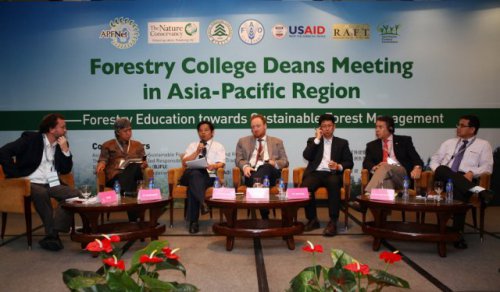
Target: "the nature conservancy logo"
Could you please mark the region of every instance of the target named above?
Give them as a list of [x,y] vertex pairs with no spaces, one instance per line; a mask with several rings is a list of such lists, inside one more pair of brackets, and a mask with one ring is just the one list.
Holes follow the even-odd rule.
[[399,34],[398,30],[402,27],[398,24],[394,25],[393,26],[384,24],[385,25],[378,25],[377,30],[381,36],[381,39],[382,43],[398,43]]
[[370,26],[367,24],[334,24],[332,27],[332,38],[336,40],[366,40],[370,39]]
[[128,18],[121,17],[111,20],[109,24],[110,28],[109,29],[100,31],[99,39],[110,39],[113,46],[120,49],[127,49],[135,45],[138,39],[139,35],[139,28],[137,24],[132,20]]
[[210,23],[210,24],[207,29],[207,34],[208,38],[211,42],[215,44],[222,45],[227,44],[231,39],[233,34],[233,30],[231,24],[228,22],[224,20],[219,19]]
[[241,40],[245,43],[250,45],[254,45],[258,43],[263,39],[264,35],[264,28],[262,24],[258,21],[254,19],[248,19],[250,20],[246,20],[240,25],[239,30],[239,36]]
[[277,39],[283,39],[286,37],[287,33],[287,27],[283,24],[277,24],[273,26],[272,31],[273,37]]
[[148,43],[153,44],[161,44],[184,43],[199,43],[199,22],[148,22]]

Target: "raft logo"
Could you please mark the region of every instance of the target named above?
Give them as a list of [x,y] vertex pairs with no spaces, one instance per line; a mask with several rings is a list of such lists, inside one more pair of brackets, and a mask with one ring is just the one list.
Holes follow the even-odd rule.
[[148,22],[148,43],[153,44],[161,44],[184,43],[199,43],[199,22]]
[[366,40],[370,39],[370,26],[367,24],[334,24],[332,27],[332,39],[339,40]]
[[398,30],[402,27],[398,24],[397,24],[393,26],[387,25],[378,25],[377,30],[381,36],[381,42],[384,43],[398,43],[399,34]]
[[248,19],[250,20],[246,20],[240,25],[239,30],[239,36],[241,40],[245,43],[250,45],[254,45],[258,43],[263,39],[265,31],[263,25],[258,21],[254,19]]
[[228,43],[231,39],[233,34],[233,30],[231,24],[228,22],[224,20],[219,19],[214,21],[208,26],[207,31],[207,35],[209,40],[213,43],[219,45],[223,45]]
[[110,28],[109,29],[100,31],[99,39],[110,39],[113,46],[120,49],[127,49],[135,45],[139,37],[139,28],[137,24],[132,20],[128,18],[121,17],[111,20],[109,24]]
[[293,26],[289,26],[288,31],[290,39],[291,38],[325,38],[326,36],[326,30],[325,26],[319,25],[305,25],[307,26],[299,25],[295,25]]

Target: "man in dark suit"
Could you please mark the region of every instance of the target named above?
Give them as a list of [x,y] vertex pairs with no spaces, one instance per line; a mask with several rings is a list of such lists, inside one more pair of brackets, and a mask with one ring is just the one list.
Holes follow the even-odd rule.
[[416,179],[420,177],[423,163],[413,144],[411,137],[407,136],[394,135],[395,130],[393,117],[388,116],[381,116],[376,118],[376,133],[377,139],[366,144],[365,157],[363,163],[363,168],[367,169],[373,174],[365,189],[366,192],[370,192],[372,188],[382,187],[396,189],[402,189],[404,177],[410,174],[411,178]]
[[[252,135],[240,138],[236,147],[236,155],[235,160],[236,166],[242,170],[246,187],[252,187],[254,183],[254,178],[263,178],[267,176],[270,182],[270,187],[274,186],[277,179],[281,177],[281,169],[288,167],[288,160],[282,140],[278,138],[266,135],[267,125],[266,118],[262,115],[258,114],[251,117],[251,127]],[[269,210],[265,209],[261,209],[261,215],[263,219],[267,219],[269,215]]]
[[59,174],[65,174],[70,173],[73,165],[72,157],[66,137],[66,126],[64,117],[59,114],[50,114],[44,117],[39,127],[39,132],[23,132],[20,138],[0,148],[0,162],[8,178],[27,177],[31,183],[31,198],[45,228],[46,236],[38,242],[42,248],[56,252],[64,247],[58,235],[59,232],[68,232],[72,221],[72,214],[59,206],[54,213],[50,198],[55,198],[58,202],[63,202],[68,198],[80,196],[80,191],[65,185],[61,185],[57,176]]
[[308,139],[306,148],[303,152],[303,157],[309,162],[303,174],[302,186],[307,187],[310,194],[310,202],[305,208],[308,221],[305,227],[305,231],[309,231],[321,227],[317,218],[315,192],[319,187],[326,187],[328,191],[328,204],[330,220],[323,233],[326,236],[333,236],[337,234],[336,224],[338,220],[340,208],[340,192],[343,177],[342,173],[345,169],[353,167],[353,158],[347,140],[333,136],[335,129],[335,119],[333,115],[329,114],[324,114],[319,117],[319,126],[316,130],[315,136]]

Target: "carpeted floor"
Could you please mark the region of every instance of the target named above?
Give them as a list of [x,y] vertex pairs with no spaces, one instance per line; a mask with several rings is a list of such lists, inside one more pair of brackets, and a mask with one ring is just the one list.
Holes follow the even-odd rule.
[[[214,213],[214,219],[210,219],[208,215],[201,218],[200,234],[190,235],[182,218],[182,209],[175,209],[175,226],[168,229],[161,238],[169,241],[171,247],[177,247],[181,249],[178,253],[187,270],[186,279],[179,272],[171,271],[162,272],[161,278],[191,283],[205,291],[278,291],[283,291],[289,287],[289,281],[305,267],[311,265],[311,256],[301,250],[307,239],[324,247],[325,252],[316,259],[319,263],[330,266],[328,251],[332,248],[342,249],[355,258],[373,268],[384,268],[383,264],[378,258],[379,252],[372,251],[372,238],[362,233],[360,225],[360,214],[352,210],[348,231],[343,230],[343,221],[339,222],[340,234],[332,238],[323,237],[320,229],[295,237],[296,250],[289,250],[282,238],[264,239],[255,242],[251,239],[237,238],[233,250],[229,252],[225,250],[225,237],[214,235],[210,226],[220,217],[216,209]],[[383,244],[381,250],[399,250],[404,256],[404,260],[390,267],[389,271],[407,280],[414,291],[500,291],[500,207],[490,207],[486,213],[486,233],[484,243],[480,242],[478,232],[469,224],[466,229],[466,238],[469,248],[465,250],[457,250],[449,243],[447,257],[443,258],[438,255],[436,244],[415,242],[389,241]],[[61,237],[66,248],[59,252],[49,252],[41,249],[36,242],[44,236],[38,216],[34,215],[34,242],[32,250],[27,250],[27,243],[24,234],[24,218],[18,215],[9,214],[6,235],[0,249],[0,291],[67,291],[62,279],[62,272],[70,268],[96,271],[100,266],[99,261],[80,249],[80,244],[72,242],[67,234]],[[147,245],[149,239],[144,242],[136,241],[124,256],[127,263],[133,252]],[[319,217],[324,228],[327,215],[326,208],[319,208]],[[118,214],[110,220],[121,220],[127,215]],[[167,224],[169,218],[165,212],[160,221]],[[397,220],[401,216],[394,211],[390,219]],[[259,253],[263,261],[261,265],[257,265],[256,257]],[[299,213],[299,220],[305,221],[302,209]],[[407,220],[413,220],[412,215],[407,213]],[[246,216],[245,212],[241,212],[238,216]],[[398,289],[385,289],[390,292]],[[428,216],[427,221],[434,220]],[[472,222],[469,214],[468,222]]]

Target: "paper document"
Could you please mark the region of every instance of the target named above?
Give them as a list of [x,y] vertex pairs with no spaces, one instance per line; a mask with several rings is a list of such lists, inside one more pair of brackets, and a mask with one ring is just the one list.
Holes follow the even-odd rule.
[[130,159],[124,160],[126,159],[121,160],[118,166],[119,169],[124,169],[129,165],[133,163],[143,163],[143,159],[141,158],[132,158],[134,159]]
[[198,158],[200,159],[196,159],[189,161],[186,162],[187,168],[192,169],[206,169],[208,165],[206,158]]

